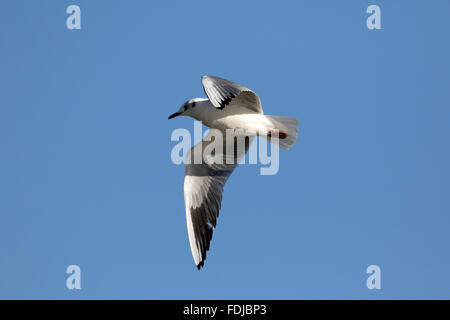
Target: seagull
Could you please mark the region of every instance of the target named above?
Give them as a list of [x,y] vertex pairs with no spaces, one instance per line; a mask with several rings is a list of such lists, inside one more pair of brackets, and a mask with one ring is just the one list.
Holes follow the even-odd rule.
[[[255,135],[249,134],[244,137],[245,141],[244,148],[238,148],[236,138],[225,134],[229,129],[247,132],[254,132],[270,141],[277,136],[278,144],[282,149],[288,150],[297,139],[298,127],[298,120],[294,118],[264,115],[260,99],[256,93],[241,85],[219,77],[206,75],[202,77],[202,86],[208,98],[196,98],[186,101],[179,110],[168,117],[170,119],[180,116],[188,116],[200,121],[210,129],[204,139],[186,153],[184,190],[185,210],[188,236],[192,254],[195,264],[199,270],[203,267],[207,252],[210,248],[210,243],[216,224],[221,206],[223,189],[226,182],[238,163],[246,153]],[[205,158],[203,152],[218,136],[213,134],[217,130],[223,133],[223,150],[215,150],[216,159],[222,158],[228,160],[212,162]],[[201,162],[197,163],[192,160],[195,154],[200,154]],[[227,144],[232,143],[233,148],[230,156],[230,149],[224,148]]]

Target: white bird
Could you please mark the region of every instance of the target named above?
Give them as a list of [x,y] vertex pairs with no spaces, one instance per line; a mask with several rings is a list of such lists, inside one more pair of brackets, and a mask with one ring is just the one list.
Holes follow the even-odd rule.
[[[298,121],[294,118],[264,115],[258,95],[251,90],[236,83],[215,76],[202,76],[202,85],[208,98],[196,98],[189,100],[182,105],[179,111],[169,116],[169,120],[178,116],[190,116],[212,129],[217,129],[224,133],[223,138],[228,139],[225,133],[228,128],[254,132],[270,141],[271,135],[279,135],[279,147],[288,150],[297,139]],[[213,130],[210,130],[205,138],[188,152],[185,167],[184,194],[188,236],[191,250],[196,265],[199,270],[204,264],[221,205],[222,195],[224,185],[239,161],[245,154],[254,137],[247,134],[244,150],[239,151],[235,138],[229,140],[234,146],[232,156],[234,161],[224,160],[223,164],[213,163],[204,158],[197,164],[187,159],[193,159],[193,155],[200,151],[203,157],[203,152],[212,141]],[[216,151],[215,156],[226,158],[230,156],[230,152],[225,148],[227,141],[223,142],[223,152]]]

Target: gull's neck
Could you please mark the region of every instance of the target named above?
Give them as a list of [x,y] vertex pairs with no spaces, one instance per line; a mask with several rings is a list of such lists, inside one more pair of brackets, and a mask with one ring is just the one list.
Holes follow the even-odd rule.
[[203,98],[195,98],[195,106],[191,111],[189,115],[190,116],[195,119],[199,121],[202,121],[205,125],[209,126],[209,123],[214,120],[220,117],[219,110],[213,106],[209,99]]

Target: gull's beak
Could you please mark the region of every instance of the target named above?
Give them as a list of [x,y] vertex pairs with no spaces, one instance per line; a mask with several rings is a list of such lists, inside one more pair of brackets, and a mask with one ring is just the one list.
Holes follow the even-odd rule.
[[181,115],[181,112],[176,112],[174,113],[167,118],[170,119],[171,119]]

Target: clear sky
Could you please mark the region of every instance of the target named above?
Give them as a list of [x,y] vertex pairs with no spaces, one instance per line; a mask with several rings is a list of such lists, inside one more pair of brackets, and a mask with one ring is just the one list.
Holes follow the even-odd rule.
[[[450,298],[450,77],[450,1],[221,1],[117,1],[47,0],[33,1],[1,0],[0,5],[0,298],[30,298],[241,299],[345,299]],[[197,271],[192,258],[186,232],[183,192],[184,167],[172,164],[170,133],[177,128],[193,129],[192,118],[166,119],[188,99],[205,96],[199,80],[204,73],[220,76],[250,87],[260,95],[265,113],[299,118],[300,138],[290,151],[280,150],[280,170],[276,176],[260,176],[258,164],[239,167],[225,186],[223,206],[204,269]],[[79,5],[82,13],[81,30],[66,29],[66,8],[73,3]],[[81,266],[81,290],[66,289],[66,267],[73,264]],[[366,289],[366,268],[373,263],[381,268],[381,290]],[[368,30],[366,8],[372,4],[380,5],[382,30]]]

